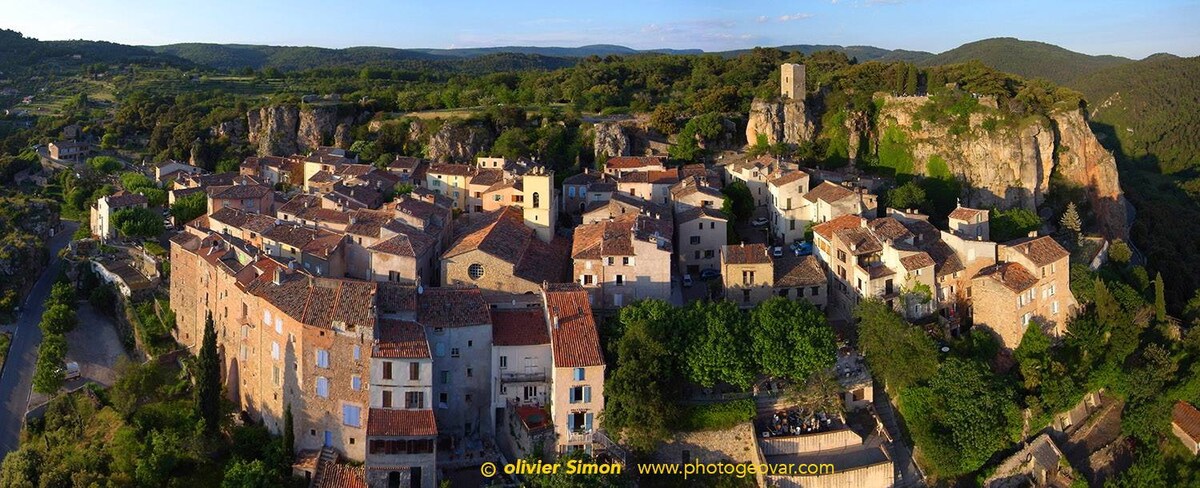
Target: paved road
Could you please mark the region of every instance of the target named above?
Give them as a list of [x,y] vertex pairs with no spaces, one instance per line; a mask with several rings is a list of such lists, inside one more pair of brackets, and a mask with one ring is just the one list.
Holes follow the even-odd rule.
[[876,383],[874,402],[876,412],[884,427],[893,440],[891,444],[892,450],[892,458],[898,475],[897,486],[909,487],[924,486],[923,477],[913,461],[911,449],[903,440],[895,412],[893,408],[886,390]]
[[49,243],[50,261],[22,306],[6,364],[0,377],[0,440],[0,458],[19,447],[20,435],[30,393],[38,346],[43,338],[38,324],[43,312],[43,304],[48,297],[52,283],[62,265],[62,260],[58,258],[58,253],[69,241],[79,224],[74,222],[64,222],[61,230]]

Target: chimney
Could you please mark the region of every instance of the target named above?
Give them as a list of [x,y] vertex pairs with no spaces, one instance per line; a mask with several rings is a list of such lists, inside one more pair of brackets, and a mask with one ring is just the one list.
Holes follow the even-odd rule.
[[283,275],[284,273],[282,268],[276,267],[274,270],[272,282],[275,285],[281,285],[283,280]]
[[559,311],[560,313],[559,307],[555,306],[552,309],[551,318],[552,316],[552,325],[555,330],[559,329],[560,324]]

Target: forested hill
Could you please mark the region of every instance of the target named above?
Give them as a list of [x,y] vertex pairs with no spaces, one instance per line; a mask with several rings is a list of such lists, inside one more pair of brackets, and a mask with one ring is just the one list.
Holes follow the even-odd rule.
[[166,64],[183,68],[192,67],[192,62],[173,56],[154,52],[143,48],[102,41],[42,41],[25,37],[20,33],[12,30],[0,29],[0,71],[6,71],[32,67],[44,63],[57,61],[71,64],[94,63],[139,63]]
[[1110,67],[1134,62],[1127,58],[1107,55],[1095,56],[1074,52],[1055,45],[1033,41],[1026,41],[1013,38],[992,38],[965,44],[959,47],[919,61],[919,63],[928,66],[953,64],[977,60],[993,68],[1027,78],[1042,78],[1064,85],[1082,76]]
[[1111,127],[1120,145],[1121,152],[1132,159],[1145,161],[1157,166],[1164,173],[1175,173],[1190,168],[1200,169],[1200,57],[1182,58],[1166,55],[1162,55],[1097,71],[1068,84],[1083,93],[1090,102],[1093,121]]
[[[848,57],[860,62],[875,61],[903,61],[913,63],[918,63],[935,56],[932,52],[916,51],[900,49],[885,49],[872,46],[856,46],[822,45],[801,44],[781,46],[774,48],[786,52],[800,52],[806,55],[810,55],[816,52],[827,51],[833,51],[843,53]],[[750,49],[720,52],[722,56],[733,57],[750,52]]]

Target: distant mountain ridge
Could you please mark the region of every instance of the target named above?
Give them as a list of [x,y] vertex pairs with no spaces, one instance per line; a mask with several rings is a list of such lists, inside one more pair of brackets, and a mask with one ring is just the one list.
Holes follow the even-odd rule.
[[977,60],[993,68],[1028,78],[1043,78],[1061,85],[1065,85],[1081,76],[1110,67],[1133,62],[1133,59],[1108,55],[1094,56],[1076,52],[1051,44],[1034,41],[1027,41],[1014,38],[991,38],[964,44],[956,48],[922,60],[919,64],[928,66],[954,64]]

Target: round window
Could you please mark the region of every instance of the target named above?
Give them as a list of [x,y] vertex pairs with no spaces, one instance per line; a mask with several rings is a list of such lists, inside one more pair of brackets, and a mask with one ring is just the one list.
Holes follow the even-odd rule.
[[471,279],[476,280],[480,279],[484,273],[484,269],[482,265],[477,263],[473,263],[468,268],[468,273]]

